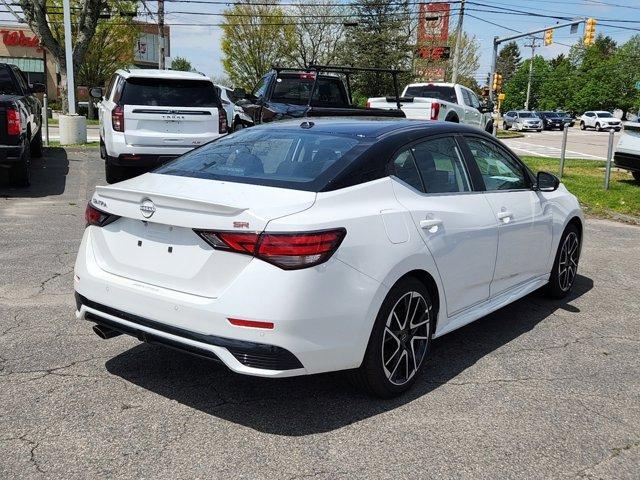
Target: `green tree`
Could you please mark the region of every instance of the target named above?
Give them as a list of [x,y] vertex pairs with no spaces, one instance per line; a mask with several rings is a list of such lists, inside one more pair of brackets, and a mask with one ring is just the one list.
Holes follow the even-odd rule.
[[[526,100],[527,87],[529,80],[529,65],[531,60],[527,58],[516,71],[510,80],[504,86],[505,99],[502,105],[504,111],[523,108]],[[549,64],[540,56],[535,56],[533,60],[533,69],[531,83],[531,89],[529,105],[530,110],[538,109],[542,95],[542,87],[547,80],[550,70]]]
[[614,70],[614,74],[610,88],[616,93],[616,100],[615,107],[622,109],[625,119],[628,112],[633,111],[637,111],[640,106],[640,93],[635,87],[636,83],[640,81],[640,71],[637,66],[640,65],[640,35],[635,35],[618,49],[613,58]]
[[319,0],[319,3],[302,3],[293,7],[293,12],[296,16],[295,36],[296,41],[292,61],[300,67],[305,68],[312,64],[323,65],[331,65],[336,57],[339,45],[343,41],[345,28],[338,17],[348,11],[346,7],[323,3],[326,0]]
[[513,41],[506,44],[500,51],[496,60],[496,71],[502,75],[503,79],[503,84],[506,84],[513,76],[521,64],[522,60],[520,51],[517,42]]
[[[66,111],[66,89],[67,71],[69,67],[66,63],[62,25],[63,13],[61,0],[19,0],[18,2],[23,12],[26,22],[39,39],[41,44],[54,59],[58,67],[61,79],[61,91],[63,99],[63,107]],[[97,28],[100,14],[108,7],[108,0],[71,0],[72,19],[73,69],[75,73],[83,63]]]
[[[461,37],[461,46],[458,69],[458,82],[464,84],[470,88],[474,88],[477,83],[473,78],[479,67],[479,43],[475,36],[470,36],[464,31]],[[455,49],[456,35],[449,35],[448,44],[451,48],[451,54],[452,58],[446,63],[445,70],[445,81],[450,81],[452,77],[453,53]],[[472,79],[473,81],[471,85],[467,85]]]
[[[351,5],[352,16],[358,23],[354,26],[347,28],[344,41],[340,46],[339,60],[340,64],[362,67],[393,68],[408,71],[411,67],[413,48],[411,44],[411,28],[407,21],[409,10],[408,1],[386,0],[358,0]],[[352,83],[356,99],[393,93],[393,84],[391,74],[366,73],[353,76]],[[411,80],[413,76],[409,73],[399,78],[400,87]]]
[[576,70],[566,56],[561,54],[549,61],[549,71],[545,81],[540,87],[540,99],[538,107],[541,110],[569,110],[573,111],[573,99],[576,76]]
[[132,18],[136,11],[136,2],[125,0],[110,0],[110,7],[113,14],[107,19],[101,19],[98,24],[93,38],[90,43],[90,47],[85,54],[84,61],[77,67],[76,84],[89,87],[106,85],[109,79],[117,69],[129,67],[133,64],[135,47],[140,35],[140,28]]
[[186,58],[178,56],[173,59],[171,63],[171,70],[182,71],[191,71],[194,69],[193,68],[190,62]]
[[222,46],[223,57],[222,62],[224,69],[235,86],[252,89],[273,64],[287,64],[295,47],[295,34],[294,25],[285,17],[283,9],[279,6],[276,0],[265,0],[260,5],[248,3],[239,3],[224,11]]

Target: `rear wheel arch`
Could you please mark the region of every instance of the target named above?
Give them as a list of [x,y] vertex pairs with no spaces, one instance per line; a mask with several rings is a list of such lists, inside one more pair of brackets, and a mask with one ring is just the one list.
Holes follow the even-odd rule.
[[415,278],[423,284],[427,289],[431,298],[435,312],[435,324],[432,330],[432,333],[436,331],[439,309],[440,311],[440,299],[438,286],[433,276],[425,270],[417,269],[408,272],[397,280],[394,285],[409,277]]
[[455,113],[450,113],[446,116],[445,121],[456,123],[459,123],[459,118],[457,114]]

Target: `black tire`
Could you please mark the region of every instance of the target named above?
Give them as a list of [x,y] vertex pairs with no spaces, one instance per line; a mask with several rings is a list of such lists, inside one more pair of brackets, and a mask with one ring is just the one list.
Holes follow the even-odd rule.
[[579,229],[575,225],[571,224],[566,227],[561,237],[549,281],[546,287],[546,292],[549,297],[556,299],[560,299],[566,297],[571,291],[577,273],[579,258],[581,250],[581,237]]
[[585,126],[584,122],[581,121],[580,124],[580,129],[584,131],[585,129],[586,131],[586,124]]
[[537,129],[538,134],[539,133],[542,132],[542,129]]
[[42,128],[40,128],[35,136],[31,142],[31,146],[30,146],[32,158],[41,158],[43,154],[43,145],[42,132]]
[[597,132],[601,132],[602,130],[602,129],[599,123],[596,123],[595,125],[595,129]]
[[19,162],[12,164],[9,173],[10,179],[10,183],[15,186],[22,187],[26,187],[30,186],[31,180],[31,145],[29,141],[25,141],[25,144],[22,155]]
[[636,181],[640,182],[640,171],[635,171],[631,172],[633,177]]
[[[430,344],[436,318],[435,311],[428,291],[424,284],[415,278],[407,277],[395,285],[387,295],[376,318],[362,364],[359,368],[349,372],[350,379],[355,386],[368,393],[383,398],[390,398],[401,394],[409,389],[415,381],[430,351]],[[412,312],[410,321],[405,317],[404,325],[400,325],[400,320],[407,311]],[[414,318],[418,318],[414,328],[410,328]],[[395,317],[391,314],[395,312],[399,312]],[[387,363],[383,358],[388,355]],[[397,348],[393,349],[396,341]],[[388,371],[394,366],[393,371]],[[411,367],[412,373],[408,373]]]
[[491,134],[493,134],[493,127],[494,125],[493,120],[491,120],[486,124],[485,129],[485,131]]
[[100,158],[104,160],[106,160],[108,155],[107,154],[106,146],[101,136],[100,138],[99,148],[100,152]]
[[245,128],[245,125],[239,120],[237,120],[234,124],[232,128],[232,132],[235,132],[241,130]]
[[503,129],[505,130],[509,130],[511,128],[505,121],[503,124]]
[[115,165],[105,162],[105,174],[107,183],[111,184],[119,182],[127,178],[126,177],[123,167]]

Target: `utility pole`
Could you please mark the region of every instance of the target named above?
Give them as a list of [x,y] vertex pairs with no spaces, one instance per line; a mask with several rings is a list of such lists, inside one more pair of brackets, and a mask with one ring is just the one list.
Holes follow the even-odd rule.
[[451,83],[457,83],[460,58],[460,52],[461,48],[464,14],[466,0],[461,0],[459,18],[457,27],[455,48],[453,61],[452,68],[452,74]]
[[536,37],[532,37],[531,44],[525,46],[531,48],[531,58],[529,68],[529,72],[527,90],[526,99],[524,109],[528,111],[529,109],[530,98],[532,78],[533,72],[533,65],[535,54],[535,50],[538,45],[536,43]]
[[158,8],[157,14],[158,16],[159,42],[159,51],[158,68],[164,71],[165,67],[165,46],[164,23],[164,0],[157,0]]

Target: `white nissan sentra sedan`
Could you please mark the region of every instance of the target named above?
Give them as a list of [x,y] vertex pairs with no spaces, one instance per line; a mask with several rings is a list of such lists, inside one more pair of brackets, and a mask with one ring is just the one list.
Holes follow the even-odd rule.
[[75,266],[76,317],[95,323],[94,330],[103,339],[123,333],[220,361],[235,372],[266,377],[282,377],[348,369],[356,384],[378,396],[389,397],[409,389],[429,353],[431,339],[455,330],[544,286],[553,298],[563,297],[572,289],[582,244],[583,216],[576,198],[550,173],[533,174],[503,143],[475,128],[457,124],[403,120],[303,119],[264,125],[231,134],[196,149],[150,173],[114,185],[97,187],[86,209],[87,225]]

